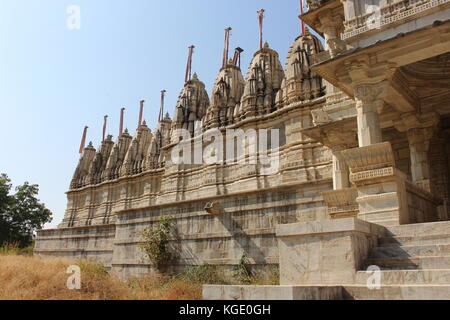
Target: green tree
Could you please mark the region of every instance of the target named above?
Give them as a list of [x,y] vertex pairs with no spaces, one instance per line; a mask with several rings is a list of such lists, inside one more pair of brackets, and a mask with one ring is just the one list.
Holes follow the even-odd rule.
[[10,193],[12,187],[11,182],[6,174],[0,174],[0,245],[6,243],[18,243],[21,247],[25,247],[31,244],[36,230],[42,228],[44,224],[52,221],[52,214],[37,197],[39,192],[39,185],[31,185],[27,182],[20,186],[16,187],[16,192],[13,196]]

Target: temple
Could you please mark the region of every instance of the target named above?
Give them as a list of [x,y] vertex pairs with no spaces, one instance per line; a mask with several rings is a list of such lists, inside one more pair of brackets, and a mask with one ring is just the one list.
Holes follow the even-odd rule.
[[[240,69],[240,59],[225,57],[210,96],[196,73],[188,77],[174,110],[173,119],[167,114],[161,118],[153,133],[143,122],[132,137],[126,129],[115,141],[108,135],[97,150],[91,143],[84,149],[67,193],[68,203],[65,217],[57,229],[38,231],[35,253],[44,256],[90,258],[103,262],[108,269],[124,277],[149,273],[152,267],[138,247],[141,232],[164,216],[171,215],[177,224],[170,245],[180,254],[173,269],[206,263],[226,268],[236,266],[244,252],[255,269],[270,265],[279,268],[282,287],[251,287],[204,286],[205,299],[342,299],[391,299],[450,298],[450,112],[450,0],[391,1],[377,0],[307,0],[308,11],[300,17],[310,27],[293,41],[283,67],[278,53],[266,43],[255,53],[245,76]],[[172,155],[179,142],[178,129],[189,132],[189,138],[207,147],[210,142],[200,139],[211,130],[278,129],[280,145],[269,150],[280,159],[276,172],[265,175],[263,163],[247,163],[239,158],[224,163],[180,164],[173,161]],[[371,291],[366,284],[372,273],[367,271],[367,266],[377,266],[381,271],[381,287]]]

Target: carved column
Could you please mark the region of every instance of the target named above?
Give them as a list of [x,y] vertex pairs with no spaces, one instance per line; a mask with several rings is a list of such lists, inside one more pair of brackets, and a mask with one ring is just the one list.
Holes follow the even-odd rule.
[[[323,33],[325,39],[324,44],[325,50],[329,52],[330,59],[336,56],[340,53],[346,50],[346,43],[340,38],[340,34],[342,30],[343,24],[343,17],[337,14],[334,14],[332,10],[326,10],[318,16],[320,23],[320,27]],[[323,84],[326,88],[327,95],[328,95],[340,92],[340,90],[334,86],[329,82],[325,79],[323,79]]]
[[402,114],[401,117],[394,122],[396,129],[401,132],[406,132],[408,139],[410,149],[412,182],[426,191],[431,192],[429,159],[428,154],[430,147],[430,140],[434,134],[434,130],[440,119],[439,115],[434,113],[430,113],[418,115],[414,113],[409,113],[405,114]]
[[381,98],[385,90],[385,86],[383,82],[376,84],[363,84],[355,86],[355,95],[357,114],[358,136],[359,146],[362,147],[368,146],[382,142],[382,136],[379,117],[379,111],[382,109],[384,102]]
[[340,34],[342,30],[343,25],[343,21],[342,17],[338,14],[333,13],[332,10],[325,11],[319,16],[320,26],[323,32],[325,41],[325,49],[329,51],[331,58],[346,50],[346,43],[340,39]]
[[330,130],[325,135],[326,137],[324,141],[331,149],[333,156],[333,190],[321,193],[328,207],[327,210],[328,215],[333,219],[337,219],[351,217],[356,217],[358,213],[358,204],[356,203],[357,191],[356,189],[351,187],[349,176],[349,168],[343,155],[344,151],[356,145],[356,135],[354,130],[347,131],[342,127],[342,131]]
[[333,189],[335,190],[344,189],[350,187],[349,176],[349,169],[342,155],[342,151],[347,149],[341,146],[336,147],[332,148],[333,160]]
[[430,145],[430,140],[433,134],[433,128],[430,127],[426,128],[414,128],[407,131],[407,135],[409,143],[410,148],[411,160],[411,169],[412,179],[415,184],[428,191],[431,192],[430,177],[430,172],[428,154],[429,149]]

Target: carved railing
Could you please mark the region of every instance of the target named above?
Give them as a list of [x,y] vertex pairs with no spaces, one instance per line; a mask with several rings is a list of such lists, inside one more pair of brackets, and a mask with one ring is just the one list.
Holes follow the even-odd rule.
[[355,13],[356,16],[344,22],[344,32],[341,39],[345,40],[375,29],[380,29],[388,25],[396,23],[424,13],[429,10],[434,9],[447,3],[450,3],[450,0],[399,0],[401,1],[396,1],[379,8],[373,7],[371,12],[367,12]]

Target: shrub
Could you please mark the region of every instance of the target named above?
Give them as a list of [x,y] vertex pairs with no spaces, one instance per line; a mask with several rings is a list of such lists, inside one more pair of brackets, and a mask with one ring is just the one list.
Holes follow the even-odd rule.
[[235,267],[232,275],[236,280],[238,284],[243,285],[255,285],[260,284],[260,281],[253,275],[249,265],[250,263],[246,254],[244,252],[240,259],[239,264]]
[[223,274],[219,272],[218,268],[214,266],[211,266],[207,264],[204,264],[199,266],[194,266],[186,268],[182,273],[177,276],[178,279],[184,280],[190,283],[203,285],[204,284],[218,284],[223,285],[228,283]]
[[145,253],[148,258],[155,266],[158,270],[163,271],[166,266],[175,258],[175,255],[170,251],[169,246],[169,238],[171,230],[173,226],[173,221],[172,217],[168,216],[164,216],[157,222],[153,228],[146,228],[141,234],[143,242],[139,246]]

